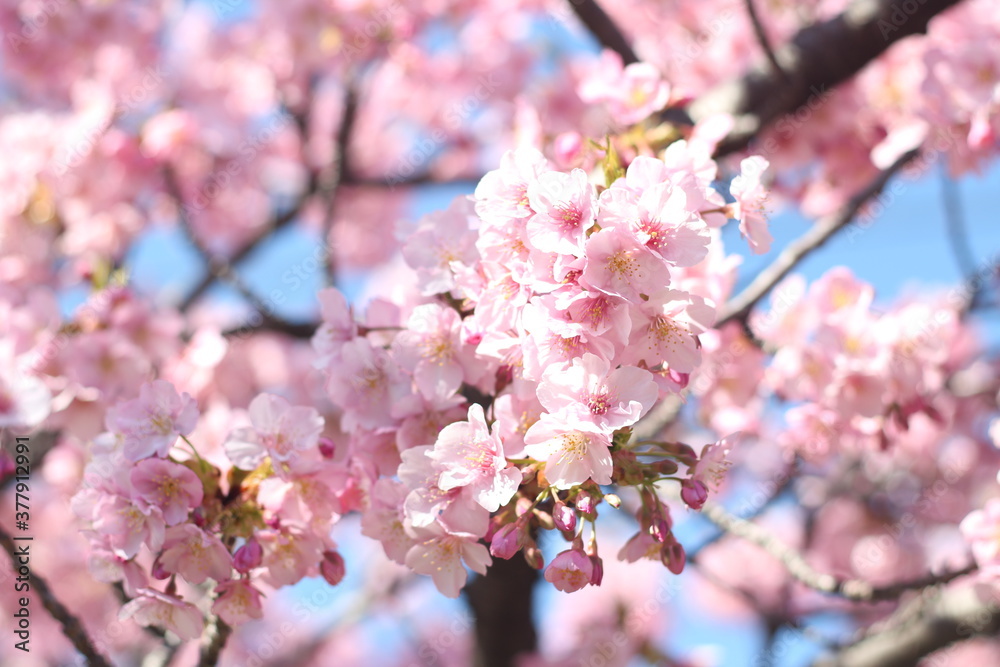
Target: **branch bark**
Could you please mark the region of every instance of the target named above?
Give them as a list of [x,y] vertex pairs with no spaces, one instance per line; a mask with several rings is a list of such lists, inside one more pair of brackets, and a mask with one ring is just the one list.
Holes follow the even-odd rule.
[[[907,4],[894,0],[855,0],[843,13],[829,20],[814,24],[800,30],[791,41],[774,52],[774,61],[780,65],[778,72],[766,58],[743,75],[720,84],[697,99],[687,108],[690,116],[695,123],[715,114],[725,113],[734,116],[735,126],[717,147],[716,158],[743,149],[765,127],[847,80],[887,50],[891,45],[907,36],[925,32],[929,20],[961,0],[926,0]],[[907,11],[912,3],[913,12]]]
[[875,602],[896,599],[906,591],[922,589],[930,586],[944,584],[975,572],[978,568],[973,563],[961,569],[937,574],[929,574],[914,580],[899,582],[890,585],[879,587],[861,579],[843,579],[830,574],[817,572],[805,559],[801,553],[776,538],[758,525],[732,515],[717,504],[709,502],[704,505],[701,513],[722,530],[755,544],[780,561],[794,578],[811,589],[857,602]]
[[742,292],[732,299],[721,309],[715,328],[719,328],[733,319],[744,321],[755,304],[761,299],[804,258],[818,248],[838,231],[850,223],[867,202],[878,195],[893,176],[918,155],[919,151],[915,149],[898,158],[892,165],[879,173],[877,177],[862,190],[854,195],[841,210],[816,222],[805,234],[788,245],[774,261],[758,275]]
[[477,651],[475,667],[514,667],[518,655],[537,650],[537,636],[532,617],[534,585],[538,578],[538,572],[527,563],[522,556],[518,555],[509,560],[494,559],[486,575],[475,578],[464,590],[475,618],[475,631]]
[[627,39],[615,23],[604,11],[595,0],[568,0],[576,15],[602,46],[615,52],[621,57],[624,65],[640,62]]
[[996,590],[985,590],[980,586],[966,586],[942,591],[934,591],[915,600],[902,611],[903,622],[866,637],[830,655],[824,656],[812,663],[812,667],[910,667],[926,656],[959,641],[982,635],[994,635],[1000,631],[1000,600]]

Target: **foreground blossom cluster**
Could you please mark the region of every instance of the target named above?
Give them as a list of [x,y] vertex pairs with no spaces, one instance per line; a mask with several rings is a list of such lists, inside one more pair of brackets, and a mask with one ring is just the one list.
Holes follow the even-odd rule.
[[[599,487],[613,483],[642,489],[641,532],[621,556],[661,558],[675,572],[683,568],[683,550],[671,533],[669,512],[654,490],[655,483],[672,478],[682,485],[684,502],[699,508],[725,465],[726,445],[708,447],[700,460],[687,444],[630,442],[631,429],[660,399],[683,390],[700,361],[699,336],[714,324],[716,293],[723,289],[725,262],[704,262],[712,252],[720,253],[717,229],[740,210],[758,211],[765,196],[758,183],[766,161],[747,160],[733,207],[711,186],[717,172],[706,145],[679,141],[661,159],[640,156],[603,186],[582,170],[558,171],[533,149],[511,152],[479,184],[474,197],[457,199],[448,210],[427,216],[403,243],[403,254],[418,278],[419,293],[403,304],[374,303],[364,323],[357,322],[344,296],[333,289],[321,293],[324,323],[314,340],[329,397],[341,412],[340,424],[355,459],[374,462],[363,533],[381,541],[389,557],[433,578],[440,591],[455,597],[466,580],[465,566],[484,574],[493,557],[510,558],[520,551],[536,567],[544,566],[535,539],[540,528],[557,528],[571,545],[548,565],[545,577],[565,592],[600,582],[602,569],[593,522],[602,499],[619,505]],[[765,224],[745,228],[755,246],[769,243]],[[679,463],[688,467],[689,477],[676,477]]]
[[231,626],[262,617],[260,582],[272,587],[292,585],[304,577],[320,574],[334,585],[344,577],[344,562],[330,539],[330,527],[342,510],[336,491],[342,479],[327,461],[330,449],[319,440],[324,421],[313,408],[291,406],[284,398],[262,393],[250,405],[247,416],[250,424],[233,430],[224,446],[231,464],[224,477],[220,468],[202,458],[188,437],[199,419],[198,407],[189,394],[179,394],[169,382],[157,380],[142,386],[139,397],[118,404],[107,413],[107,431],[95,439],[84,475],[84,486],[73,500],[73,510],[81,518],[91,544],[90,569],[101,582],[119,582],[130,600],[122,609],[121,618],[134,617],[139,624],[161,626],[188,640],[201,636],[204,625],[203,611],[178,591],[185,588],[197,599],[203,597],[194,588],[212,580],[211,612]]

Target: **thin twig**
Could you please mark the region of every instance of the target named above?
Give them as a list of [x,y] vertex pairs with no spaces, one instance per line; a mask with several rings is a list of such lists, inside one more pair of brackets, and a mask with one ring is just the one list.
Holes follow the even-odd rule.
[[771,66],[775,74],[786,80],[788,78],[778,61],[755,6],[754,0],[745,0],[746,7],[755,35]]
[[926,575],[917,579],[878,587],[864,580],[839,578],[829,574],[817,572],[798,551],[782,542],[758,525],[729,514],[722,506],[709,502],[702,508],[702,514],[726,532],[755,544],[780,561],[794,578],[808,587],[819,592],[834,595],[856,602],[875,602],[895,599],[907,591],[945,583],[977,571],[977,567],[974,563],[960,569],[935,575]]
[[920,153],[915,149],[906,153],[879,174],[865,187],[851,198],[839,211],[820,220],[803,235],[789,244],[774,261],[767,267],[739,294],[722,307],[716,325],[717,329],[733,319],[744,320],[757,302],[761,299],[804,258],[818,248],[837,232],[848,225],[869,200],[879,194],[893,175]]
[[602,46],[615,52],[621,57],[624,65],[629,65],[640,61],[627,39],[615,23],[604,11],[595,0],[568,0],[576,15]]
[[[41,601],[43,606],[62,627],[63,633],[71,642],[76,650],[86,658],[90,667],[112,667],[111,663],[96,649],[82,624],[55,596],[45,579],[36,573],[32,572],[29,580],[30,589]],[[12,568],[17,572],[18,554],[18,547],[10,535],[0,526],[0,543],[11,558]],[[25,548],[23,544],[19,548]]]
[[959,270],[964,276],[966,284],[975,281],[975,286],[964,305],[963,314],[975,310],[981,300],[986,281],[975,280],[977,272],[975,255],[971,247],[963,208],[957,185],[942,166],[941,182],[942,186],[942,195],[946,228],[952,252]]

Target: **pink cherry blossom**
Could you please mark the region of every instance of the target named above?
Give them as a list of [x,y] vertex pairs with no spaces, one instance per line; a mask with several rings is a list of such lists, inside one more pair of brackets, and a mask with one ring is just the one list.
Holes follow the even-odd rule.
[[284,398],[267,393],[258,395],[251,403],[248,412],[252,426],[239,428],[231,432],[225,443],[226,453],[237,467],[247,470],[255,468],[266,455],[277,461],[287,461],[299,452],[316,447],[323,427],[323,420],[314,408],[302,406],[293,406]]
[[141,507],[124,497],[116,495],[101,496],[93,508],[93,527],[96,532],[104,537],[115,554],[130,560],[138,553],[141,546],[145,544],[153,551],[158,551],[163,543],[165,531],[165,523],[161,511],[156,507]]
[[217,615],[226,623],[232,626],[237,626],[263,617],[262,598],[261,594],[249,581],[241,579],[222,582],[214,589],[217,596],[212,605],[212,612]]
[[187,467],[163,459],[146,459],[137,463],[130,473],[130,479],[133,489],[133,499],[162,510],[164,520],[168,526],[176,525],[187,518],[189,510],[201,504],[203,497],[202,483],[194,473]]
[[173,385],[163,380],[156,380],[141,387],[139,398],[120,404],[109,413],[108,422],[111,429],[124,437],[124,454],[129,461],[136,461],[151,456],[166,457],[169,450],[179,436],[189,434],[194,427],[198,418],[197,406],[188,394],[179,395]]
[[640,303],[642,294],[650,294],[669,283],[669,271],[662,258],[655,254],[638,241],[629,231],[620,227],[612,227],[598,232],[590,236],[585,245],[586,265],[580,278],[580,284],[587,288],[622,298],[634,303]]
[[731,194],[737,199],[733,207],[733,217],[739,220],[741,233],[748,241],[753,252],[760,254],[767,253],[773,240],[768,228],[765,205],[768,195],[760,181],[764,171],[769,167],[769,163],[764,157],[752,156],[741,161],[741,173],[733,179],[730,189]]
[[544,578],[551,583],[559,590],[566,593],[575,592],[590,584],[594,573],[594,565],[590,558],[582,550],[570,549],[561,552],[554,557],[545,570]]
[[474,403],[469,409],[467,421],[453,423],[442,429],[432,450],[427,454],[441,472],[437,485],[444,491],[460,487],[467,487],[475,500],[487,510],[494,511],[509,501],[516,491],[521,481],[521,472],[516,468],[507,465],[502,444],[498,435],[490,432],[485,420],[484,408]]
[[966,541],[971,547],[976,562],[981,569],[993,571],[1000,567],[1000,498],[990,498],[981,509],[975,510],[963,519],[960,525],[961,532]]
[[504,224],[511,219],[525,218],[533,213],[527,195],[528,185],[547,170],[547,161],[536,149],[522,148],[515,151],[508,151],[502,156],[499,169],[489,172],[480,180],[475,192],[477,214],[488,224]]
[[448,597],[457,598],[468,577],[462,561],[472,570],[482,575],[486,574],[487,567],[493,563],[486,547],[478,543],[478,537],[467,534],[449,534],[439,527],[431,527],[423,530],[415,545],[407,552],[405,562],[414,572],[431,576],[437,589]]
[[118,615],[121,620],[132,618],[140,625],[146,627],[155,626],[171,631],[183,641],[195,639],[201,636],[204,628],[204,618],[195,606],[176,597],[153,589],[145,588],[140,590],[138,596],[124,605]]
[[407,324],[407,328],[396,337],[392,348],[403,367],[413,373],[417,387],[428,398],[446,398],[458,390],[464,379],[472,379],[478,376],[473,359],[473,349],[462,341],[461,319],[455,310],[436,304],[425,304],[415,308]]
[[526,454],[534,459],[545,462],[545,475],[551,485],[558,489],[570,488],[591,479],[598,484],[610,484],[613,469],[609,438],[590,423],[571,420],[567,423],[561,416],[545,413],[527,432],[524,437]]
[[575,169],[568,174],[554,171],[542,174],[529,185],[527,192],[531,207],[536,213],[528,219],[526,230],[528,243],[540,251],[573,255],[580,255],[587,230],[594,225],[597,198],[593,186],[589,183],[586,171]]
[[191,524],[182,524],[166,530],[160,562],[166,572],[177,573],[193,584],[199,584],[210,578],[219,582],[230,579],[232,559],[227,549],[219,539]]
[[634,424],[650,409],[657,398],[658,391],[650,372],[636,367],[625,366],[612,370],[609,362],[586,352],[582,357],[573,360],[572,365],[568,369],[550,368],[544,372],[538,388],[538,398],[547,411],[565,416],[574,424],[585,422],[593,425],[595,429],[609,434],[620,428]]

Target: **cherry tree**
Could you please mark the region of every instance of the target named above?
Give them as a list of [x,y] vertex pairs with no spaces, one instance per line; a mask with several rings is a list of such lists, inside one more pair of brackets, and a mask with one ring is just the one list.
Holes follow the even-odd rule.
[[[194,3],[5,0],[0,7],[3,54],[0,183],[0,489],[0,608],[15,621],[0,648],[4,664],[173,665],[761,665],[872,666],[993,664],[1000,661],[1000,453],[998,359],[985,324],[997,301],[998,259],[971,245],[953,182],[989,168],[1000,147],[1000,7],[986,0],[813,0],[798,3],[551,0],[419,3],[208,0]],[[949,290],[880,295],[844,262],[807,281],[801,263],[834,236],[862,237],[907,189],[935,170],[945,174],[946,215],[912,221],[915,234],[942,223],[965,279]],[[736,624],[757,634],[738,664],[676,638],[670,628],[700,614],[717,634]],[[775,221],[786,210],[808,219],[794,240]],[[272,251],[290,242],[301,252],[294,261]],[[920,280],[921,266],[893,267]]]

